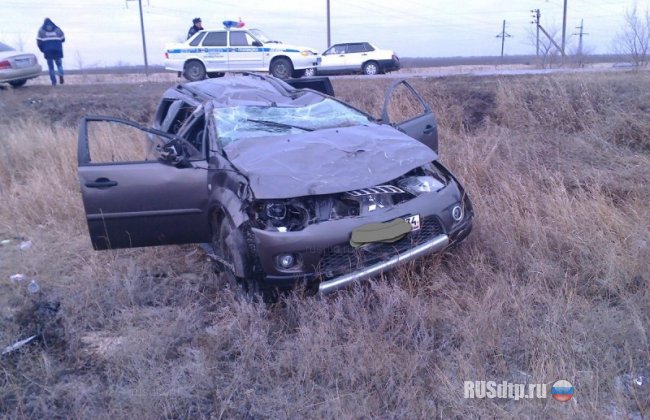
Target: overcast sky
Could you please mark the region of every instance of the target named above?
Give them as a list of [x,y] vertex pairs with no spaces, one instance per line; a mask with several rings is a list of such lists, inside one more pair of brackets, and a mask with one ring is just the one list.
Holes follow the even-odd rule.
[[[506,32],[513,36],[506,40],[505,54],[534,54],[534,47],[530,40],[531,22],[531,9],[541,9],[541,24],[548,30],[555,28],[561,34],[563,0],[518,0],[507,2],[499,0],[444,1],[425,0],[331,0],[331,42],[370,41],[379,47],[395,50],[401,57],[430,57],[499,55],[501,44],[496,35],[501,32],[502,20],[506,19]],[[113,0],[0,0],[0,41],[37,53],[35,36],[45,17],[49,17],[65,31],[67,41],[64,46],[65,62],[69,68],[124,64],[141,64],[143,60],[138,7],[137,1]],[[289,43],[314,48],[321,52],[326,48],[326,0],[286,0],[282,1],[260,0],[142,0],[149,62],[153,64],[162,64],[165,43],[184,40],[193,17],[200,16],[206,29],[221,29],[221,21],[242,19],[248,27],[262,29],[273,38]],[[613,51],[614,37],[622,28],[625,11],[634,5],[634,0],[568,0],[567,27],[567,42],[577,43],[576,28],[584,18],[584,46],[593,53],[608,53]],[[648,0],[638,1],[640,9],[646,10]]]

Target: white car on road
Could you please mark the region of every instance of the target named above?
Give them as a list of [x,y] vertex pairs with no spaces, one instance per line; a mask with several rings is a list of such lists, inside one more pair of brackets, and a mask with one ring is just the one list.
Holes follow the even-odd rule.
[[206,76],[215,77],[221,76],[225,72],[250,71],[269,71],[273,76],[283,79],[304,76],[306,69],[313,69],[317,64],[318,53],[314,49],[286,44],[269,39],[264,33],[256,29],[231,28],[220,30],[201,30],[185,42],[166,45],[165,60],[165,69],[182,72],[186,79],[192,81],[203,80]]
[[388,50],[380,49],[368,42],[354,42],[352,43],[342,43],[336,44],[324,51],[314,74],[331,74],[354,73],[362,73],[368,75],[372,75],[400,70],[400,61],[394,51]]

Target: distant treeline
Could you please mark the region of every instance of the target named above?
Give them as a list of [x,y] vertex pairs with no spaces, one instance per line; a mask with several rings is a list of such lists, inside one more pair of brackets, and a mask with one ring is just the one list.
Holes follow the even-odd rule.
[[[513,56],[504,56],[502,60],[501,57],[495,56],[457,57],[404,57],[399,59],[403,68],[426,67],[436,67],[466,65],[483,65],[512,64],[535,65],[541,58],[534,55],[515,55]],[[609,63],[624,62],[628,60],[618,55],[609,54],[611,55],[585,55],[581,57],[581,61],[586,64],[591,63]],[[575,60],[576,56],[569,56],[568,60]]]

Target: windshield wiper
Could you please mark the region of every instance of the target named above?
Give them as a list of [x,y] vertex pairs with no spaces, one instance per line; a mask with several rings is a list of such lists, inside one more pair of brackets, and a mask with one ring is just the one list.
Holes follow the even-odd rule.
[[265,120],[249,119],[247,117],[246,121],[248,121],[263,124],[277,127],[288,128],[294,128],[306,131],[313,131],[316,129],[298,126],[289,124],[272,121]]

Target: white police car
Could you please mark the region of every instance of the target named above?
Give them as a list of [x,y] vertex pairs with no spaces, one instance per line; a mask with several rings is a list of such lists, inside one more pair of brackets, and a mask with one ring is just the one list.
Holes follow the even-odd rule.
[[183,43],[167,44],[165,55],[165,69],[182,72],[186,79],[192,81],[203,80],[206,76],[215,77],[221,76],[224,72],[251,71],[269,71],[273,76],[283,79],[303,76],[306,70],[314,68],[317,64],[318,54],[314,49],[286,44],[269,39],[261,30],[230,27],[222,30],[204,30],[200,31]]

